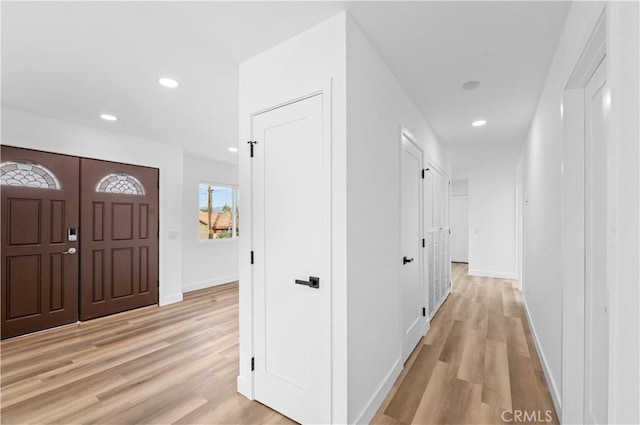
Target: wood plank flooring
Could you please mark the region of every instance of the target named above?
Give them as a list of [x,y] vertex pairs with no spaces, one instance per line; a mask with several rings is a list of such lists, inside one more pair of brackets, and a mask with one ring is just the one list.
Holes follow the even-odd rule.
[[[238,373],[238,285],[231,284],[186,294],[184,302],[164,307],[154,306],[1,342],[1,399],[0,419],[2,424],[133,424],[223,424],[294,423],[272,410],[236,393],[236,377]],[[549,409],[558,423],[515,283],[509,280],[467,277],[466,265],[455,264],[453,292],[431,323],[431,329],[410,357],[403,372],[374,419],[375,424],[441,424],[502,424],[502,411],[522,410],[544,412]]]
[[236,378],[238,374],[238,285],[235,283],[186,294],[184,302],[163,307],[153,306],[1,342],[1,399],[0,420],[2,424],[44,424],[48,423],[71,424],[81,423],[94,424],[169,424],[294,423],[260,403],[250,401],[236,392]]
[[[532,338],[516,282],[511,280],[467,276],[467,264],[453,263],[453,292],[432,321],[430,331],[420,342],[406,363],[405,368],[373,420],[374,424],[489,424],[515,423],[547,423],[547,410],[552,423],[557,424],[558,420]],[[519,422],[512,420],[520,412]]]

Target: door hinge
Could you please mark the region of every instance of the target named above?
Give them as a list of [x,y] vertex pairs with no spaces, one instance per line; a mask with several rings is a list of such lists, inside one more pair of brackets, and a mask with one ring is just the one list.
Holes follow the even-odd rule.
[[423,237],[422,242],[422,247],[424,248],[426,245],[425,239]]
[[426,178],[425,177],[425,170],[423,169],[422,168],[421,173],[422,179]]
[[157,187],[159,190],[160,187],[159,178],[157,181]]
[[254,251],[251,251],[250,254],[250,264],[254,264]]
[[249,141],[247,142],[250,146],[250,157],[254,157],[254,145],[257,144],[257,141]]
[[423,317],[426,317],[426,309],[424,306],[422,309],[422,313]]
[[251,371],[254,371],[255,369],[255,359],[253,356],[251,359]]
[[159,280],[157,280],[157,286],[159,289]]

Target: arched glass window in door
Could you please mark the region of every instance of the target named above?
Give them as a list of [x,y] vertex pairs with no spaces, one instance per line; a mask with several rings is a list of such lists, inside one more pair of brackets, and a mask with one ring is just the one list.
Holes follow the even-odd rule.
[[145,195],[145,189],[141,182],[135,177],[127,173],[114,173],[105,176],[101,179],[96,188],[97,192],[124,194],[135,195]]
[[0,163],[1,176],[0,181],[1,185],[17,186],[59,190],[61,186],[56,176],[48,169],[42,165],[33,162],[25,161],[8,161]]

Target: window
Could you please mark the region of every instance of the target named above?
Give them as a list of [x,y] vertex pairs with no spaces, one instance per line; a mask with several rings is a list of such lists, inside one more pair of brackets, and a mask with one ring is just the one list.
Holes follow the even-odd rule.
[[58,180],[52,172],[42,165],[26,161],[8,161],[0,164],[1,175],[0,184],[5,185],[30,187],[48,189],[60,189],[60,185]]
[[199,240],[222,239],[231,239],[239,236],[239,219],[238,196],[238,190],[232,187],[215,185],[206,183],[199,183],[199,209],[198,213],[199,235]]
[[135,195],[145,195],[144,185],[135,177],[126,173],[114,173],[106,176],[101,179],[96,188],[96,192],[102,192]]

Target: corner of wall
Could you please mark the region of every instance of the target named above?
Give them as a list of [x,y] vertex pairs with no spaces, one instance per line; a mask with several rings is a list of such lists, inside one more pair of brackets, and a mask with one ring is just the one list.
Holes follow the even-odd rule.
[[355,424],[368,424],[372,421],[391,389],[403,370],[403,365],[400,358],[398,358],[365,406],[357,417],[353,422]]
[[534,323],[531,317],[529,309],[525,298],[523,295],[523,305],[528,323],[534,340],[534,345],[543,368],[543,372],[551,394],[558,418],[562,418],[562,410],[561,397],[558,386],[553,378],[547,358],[538,338]]

